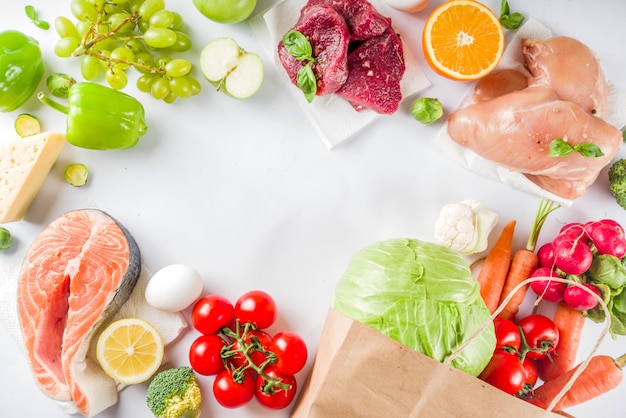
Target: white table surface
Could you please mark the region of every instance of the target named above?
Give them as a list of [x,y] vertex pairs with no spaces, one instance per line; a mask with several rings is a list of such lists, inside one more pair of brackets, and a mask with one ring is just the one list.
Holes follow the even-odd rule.
[[[382,117],[332,150],[326,149],[295,103],[293,96],[246,23],[228,26],[214,23],[201,16],[190,1],[167,1],[167,7],[182,14],[195,47],[188,54],[196,67],[200,49],[217,36],[233,36],[244,48],[261,54],[266,66],[265,82],[257,95],[245,101],[236,101],[214,91],[204,80],[201,95],[169,105],[154,100],[130,86],[126,91],[137,96],[146,107],[149,131],[135,148],[121,151],[91,151],[67,146],[23,221],[6,225],[14,233],[16,248],[0,256],[3,263],[20,263],[10,255],[26,247],[45,225],[66,211],[90,206],[106,210],[129,229],[140,245],[146,266],[153,272],[172,263],[188,263],[202,273],[206,292],[220,293],[233,300],[246,291],[258,287],[271,293],[278,303],[279,318],[273,330],[292,329],[305,337],[311,354],[306,370],[297,376],[301,383],[310,368],[333,289],[354,251],[376,241],[402,236],[433,240],[433,225],[443,204],[474,197],[500,214],[500,226],[510,219],[517,219],[516,247],[524,244],[539,198],[482,178],[454,165],[433,143],[440,124],[425,127],[411,118],[408,99],[395,115]],[[512,0],[511,8],[540,20],[556,34],[576,37],[597,51],[608,79],[626,91],[626,54],[624,50],[626,3],[616,1],[590,2],[563,0],[525,2]],[[37,389],[23,354],[5,327],[0,325],[0,344],[3,356],[0,402],[3,416],[62,418],[67,416]],[[33,3],[42,19],[52,23],[58,15],[70,16],[69,0],[50,0],[37,2],[3,1],[0,7],[0,30],[18,29],[38,39],[45,54],[46,72],[66,72],[78,78],[78,61],[57,58],[51,53],[57,36],[54,30],[42,31],[27,21],[23,6]],[[411,15],[384,8],[432,83],[422,95],[440,98],[448,114],[455,108],[469,85],[445,79],[433,73],[424,63],[420,41],[424,19],[439,1],[433,1],[425,11]],[[596,184],[569,208],[561,208],[546,222],[540,241],[548,240],[564,223],[612,217],[626,225],[626,215],[609,193],[605,168]],[[622,416],[626,382],[613,391],[569,411],[578,417],[601,416],[605,418]],[[33,100],[16,112],[0,114],[2,139],[14,137],[13,120],[23,110],[39,116],[46,130],[64,130],[64,117]],[[145,384],[124,389],[117,405],[98,415],[103,418],[152,416],[145,404]],[[254,404],[230,411],[217,405],[210,392],[210,378],[204,378],[204,417],[287,417],[288,411],[270,412]],[[62,170],[68,162],[82,162],[90,168],[92,177],[87,187],[73,188],[62,181]],[[191,330],[166,352],[174,364],[186,364],[188,346],[198,334]],[[619,356],[626,351],[626,336],[616,340],[606,338],[599,352]],[[601,327],[590,323],[585,326],[582,356],[590,348]],[[485,3],[499,13],[500,1],[490,0]],[[272,3],[266,0],[257,6],[258,11]]]

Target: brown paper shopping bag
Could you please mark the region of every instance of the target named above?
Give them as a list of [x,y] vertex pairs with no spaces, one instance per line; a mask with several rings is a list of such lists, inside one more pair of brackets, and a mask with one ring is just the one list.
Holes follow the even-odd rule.
[[349,318],[331,308],[328,313],[319,344],[314,364],[292,412],[292,418],[381,417],[499,418],[513,415],[517,418],[552,418],[560,416],[546,411],[503,392],[468,374],[438,362],[403,345],[375,330]]

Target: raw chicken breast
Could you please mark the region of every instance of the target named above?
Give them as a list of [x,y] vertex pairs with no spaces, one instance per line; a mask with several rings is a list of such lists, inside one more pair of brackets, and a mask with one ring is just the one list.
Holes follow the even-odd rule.
[[494,71],[477,81],[474,90],[473,101],[476,102],[487,101],[511,92],[520,90],[528,86],[528,77],[519,71],[512,69],[504,69]]
[[[578,197],[585,193],[586,187],[594,182],[602,168],[609,163],[618,150],[622,142],[621,131],[599,118],[592,115],[573,102],[560,100],[554,91],[540,84],[506,94],[488,101],[474,104],[453,113],[448,120],[448,131],[452,140],[468,148],[487,159],[516,171],[522,172],[554,194],[570,199]],[[600,147],[604,155],[600,157],[583,157],[577,151],[562,157],[553,157],[549,155],[550,142],[559,137],[571,144],[592,143]]]
[[586,45],[575,39],[564,36],[560,36],[542,40],[526,39],[522,40],[522,51],[526,65],[533,77],[529,84],[542,84],[551,87],[560,99],[572,101],[582,107],[585,111],[600,117],[604,117],[607,106],[608,84],[595,53]]

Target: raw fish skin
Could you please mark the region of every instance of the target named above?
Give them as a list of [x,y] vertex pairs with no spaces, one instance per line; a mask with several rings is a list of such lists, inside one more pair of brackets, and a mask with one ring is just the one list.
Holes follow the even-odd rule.
[[[601,119],[590,114],[573,102],[560,100],[550,88],[543,86],[532,86],[487,101],[470,105],[453,113],[448,120],[448,132],[452,140],[486,158],[510,169],[528,175],[529,179],[549,188],[550,192],[569,199],[580,197],[595,180],[602,168],[606,166],[616,154],[622,142],[622,136],[619,130]],[[591,142],[600,147],[604,155],[600,157],[585,157],[576,152],[560,157],[549,156],[550,142],[560,137],[572,145]]]
[[522,39],[522,51],[526,66],[533,76],[529,84],[542,84],[552,88],[560,99],[574,102],[586,111],[599,117],[604,117],[606,113],[609,87],[601,67],[600,63],[595,54],[589,47],[574,38],[563,36],[558,36],[544,40]]
[[80,413],[87,417],[93,416],[117,402],[118,393],[116,382],[104,373],[89,354],[91,344],[101,327],[128,299],[141,273],[141,257],[138,245],[126,229],[106,213],[95,209],[84,209],[65,213],[47,226],[34,241],[25,257],[18,285],[18,314],[26,353],[37,384],[46,395],[58,401],[73,401]]

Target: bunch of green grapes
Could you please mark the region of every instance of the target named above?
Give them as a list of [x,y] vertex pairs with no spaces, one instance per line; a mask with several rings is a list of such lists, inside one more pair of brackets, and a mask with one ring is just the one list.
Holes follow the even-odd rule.
[[191,47],[191,40],[183,31],[183,20],[180,14],[166,9],[164,0],[71,0],[71,12],[76,19],[75,23],[67,17],[58,17],[55,21],[55,28],[60,38],[55,46],[54,53],[60,57],[81,57],[81,76],[88,81],[96,80],[104,73],[106,81],[113,89],[123,89],[128,85],[127,69],[133,67],[142,74],[137,80],[137,88],[143,92],[149,93],[155,98],[171,104],[178,97],[185,98],[198,94],[201,88],[200,83],[191,75],[192,65],[189,60],[182,58],[170,58],[173,54],[188,51]]

